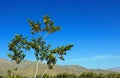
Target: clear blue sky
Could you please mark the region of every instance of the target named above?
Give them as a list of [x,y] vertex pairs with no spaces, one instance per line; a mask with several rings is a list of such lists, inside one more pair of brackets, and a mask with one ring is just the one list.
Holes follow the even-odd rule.
[[[13,38],[14,34],[18,33],[19,34],[24,34],[24,36],[29,36],[31,35],[29,26],[27,22],[28,17],[29,18],[36,21],[42,21],[42,16],[46,14],[50,16],[52,20],[54,20],[56,25],[60,25],[62,27],[62,31],[56,33],[48,36],[47,38],[47,42],[52,44],[54,46],[52,47],[63,45],[61,44],[66,45],[70,43],[71,43],[75,44],[71,51],[68,52],[67,56],[65,56],[65,60],[64,62],[60,61],[56,64],[69,65],[80,65],[89,68],[103,68],[120,67],[120,1],[118,0],[0,0],[0,52],[0,58],[3,58],[10,59],[6,56],[9,51],[7,46],[9,41]],[[35,60],[34,56],[32,51],[28,53],[27,52],[27,57],[24,59]]]

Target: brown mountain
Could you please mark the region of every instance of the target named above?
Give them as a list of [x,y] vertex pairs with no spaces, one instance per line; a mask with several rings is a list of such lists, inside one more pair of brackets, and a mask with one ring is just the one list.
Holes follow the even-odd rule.
[[[21,74],[19,75],[29,76],[33,76],[35,72],[35,64],[36,66],[35,62],[33,62],[26,60],[22,61],[20,64],[16,65],[15,62],[4,59],[0,59],[0,75],[7,75],[7,70],[11,69],[15,67],[19,68],[18,69],[17,73]],[[110,72],[110,71],[98,69],[94,70],[92,69],[88,69],[80,66],[74,65],[67,65],[63,66],[59,65],[55,65],[53,70],[48,70],[46,74],[53,75],[59,74],[62,73],[69,73],[78,75],[83,72],[92,72],[90,71],[98,73],[103,72],[108,73],[106,72]],[[42,74],[47,68],[47,65],[45,64],[39,63],[39,67],[38,74]]]

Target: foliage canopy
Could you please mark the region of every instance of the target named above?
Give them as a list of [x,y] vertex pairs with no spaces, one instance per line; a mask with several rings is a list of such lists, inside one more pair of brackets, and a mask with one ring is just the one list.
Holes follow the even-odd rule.
[[[46,45],[46,43],[45,39],[48,35],[61,30],[61,27],[59,26],[55,26],[53,21],[51,20],[49,16],[43,16],[44,27],[42,27],[40,22],[35,22],[31,20],[28,20],[28,22],[31,28],[31,33],[33,36],[32,38],[28,39],[27,40],[27,36],[25,39],[22,35],[16,34],[15,36],[11,41],[8,46],[10,51],[11,51],[13,52],[8,54],[8,55],[11,59],[16,61],[17,65],[18,64],[24,59],[25,55],[24,50],[28,50],[28,52],[31,48],[32,49],[36,52],[34,54],[35,56],[37,61],[46,61],[47,64],[49,68],[50,69],[54,68],[53,67],[56,63],[58,58],[62,60],[64,60],[64,55],[66,55],[66,51],[70,50],[73,46],[72,44],[66,45],[68,46],[63,46],[52,49],[51,50],[51,45],[49,44],[50,45]],[[37,37],[34,35],[39,34],[41,34],[44,33],[44,35],[40,35]]]

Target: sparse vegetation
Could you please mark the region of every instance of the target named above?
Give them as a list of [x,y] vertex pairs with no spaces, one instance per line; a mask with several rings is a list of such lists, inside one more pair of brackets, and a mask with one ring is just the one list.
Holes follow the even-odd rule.
[[[78,76],[77,76],[74,74],[66,74],[68,73],[59,74],[55,76],[50,76],[46,74],[42,77],[45,78],[120,78],[120,74],[118,73],[110,73],[106,74],[102,73],[98,74],[91,72],[85,72],[83,73],[82,73]],[[28,77],[24,77],[17,74],[16,76],[9,76],[11,77],[6,76],[2,77],[4,76],[0,76],[0,78],[26,78]],[[35,78],[39,78],[42,76],[40,75],[39,75]],[[13,74],[12,72],[11,74]]]
[[17,68],[13,68],[13,69],[10,70],[10,69],[6,72],[9,74],[5,77],[10,78],[26,78],[28,77],[24,77],[18,74],[17,71],[18,69]]

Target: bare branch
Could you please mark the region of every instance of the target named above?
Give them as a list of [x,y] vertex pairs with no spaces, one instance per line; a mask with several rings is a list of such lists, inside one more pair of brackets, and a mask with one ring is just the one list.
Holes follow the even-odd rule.
[[49,34],[48,32],[44,37],[43,35],[43,39],[45,39]]

